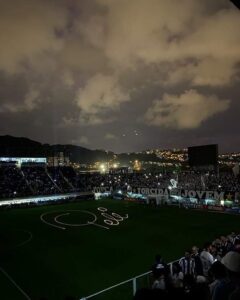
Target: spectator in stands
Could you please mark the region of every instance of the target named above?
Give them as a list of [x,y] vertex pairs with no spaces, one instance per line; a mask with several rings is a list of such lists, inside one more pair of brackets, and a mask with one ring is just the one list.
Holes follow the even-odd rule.
[[195,272],[196,276],[202,276],[203,274],[203,269],[202,264],[199,253],[199,250],[197,246],[193,246],[192,249],[192,258],[194,259],[195,263]]
[[187,274],[186,276],[185,274],[183,281],[183,285],[185,297],[187,297],[191,294],[193,287],[195,283],[194,276],[189,274]]
[[175,288],[182,288],[183,286],[183,281],[184,275],[180,266],[178,262],[174,262],[172,268],[172,273],[171,277],[172,287]]
[[214,245],[212,245],[211,253],[214,259],[214,261],[221,261],[221,257],[222,258],[221,252],[218,251],[218,247]]
[[201,263],[202,261],[203,271],[203,275],[206,277],[208,277],[208,272],[211,266],[214,262],[214,259],[212,253],[211,255],[212,244],[210,242],[206,242],[204,245],[204,248],[200,255]]
[[165,290],[167,285],[168,285],[168,267],[166,263],[163,260],[160,254],[157,254],[155,257],[155,262],[152,267],[153,276],[154,280],[152,287],[154,289],[160,289]]
[[238,239],[238,238],[235,232],[232,232],[228,237],[228,238],[232,245],[236,244],[235,243],[235,240]]
[[[218,291],[219,299],[222,300],[222,299],[235,300],[240,299],[240,255],[238,252],[230,251],[224,256],[222,260],[222,264],[226,267],[227,273],[227,277],[229,281],[228,285],[223,287],[220,287]],[[223,294],[227,296],[229,297],[227,298],[220,298]]]
[[217,251],[217,255],[221,257],[223,257],[223,253],[225,250],[222,244],[221,238],[219,237],[217,238],[213,241],[212,245],[216,247]]
[[153,273],[154,279],[153,286],[152,284],[152,289],[159,289],[164,290],[166,289],[166,285],[165,272],[164,268],[160,268],[162,269],[158,269],[157,272]]
[[217,261],[213,263],[209,271],[210,277],[212,278],[212,282],[209,285],[210,294],[213,300],[214,298],[215,300],[216,294],[215,290],[216,290],[220,284],[221,286],[225,280],[226,282],[226,270],[224,266],[220,261]]
[[185,256],[183,257],[179,260],[179,264],[184,275],[189,274],[194,276],[195,274],[195,260],[191,257],[191,253],[189,250],[185,252]]
[[192,275],[187,274],[184,278],[184,282],[183,280],[184,286],[184,291],[185,295],[183,299],[186,300],[209,300],[209,291],[208,287],[205,282],[197,282]]
[[234,244],[233,251],[240,253],[240,239],[236,239]]
[[165,273],[167,269],[167,265],[162,258],[160,254],[157,254],[155,257],[155,262],[152,267],[152,271],[155,276],[158,276],[159,271],[161,274],[163,270]]
[[220,247],[219,247],[221,254],[222,257],[225,256],[225,255],[228,251],[229,247],[230,249],[229,245],[227,237],[226,237],[222,235],[220,238]]

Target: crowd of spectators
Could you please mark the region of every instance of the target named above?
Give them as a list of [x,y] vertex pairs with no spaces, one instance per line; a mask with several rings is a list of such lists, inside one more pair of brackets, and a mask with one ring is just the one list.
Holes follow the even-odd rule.
[[[29,196],[48,195],[67,193],[78,190],[74,188],[65,176],[64,177],[62,170],[65,168],[48,168],[45,166],[23,166],[20,168],[14,165],[10,166],[0,166],[0,199],[17,198]],[[76,178],[78,176],[75,174]]]
[[64,168],[56,167],[48,167],[47,169],[47,173],[49,177],[53,180],[54,184],[55,187],[59,189],[60,192],[70,192],[73,190],[74,190],[70,184],[69,183],[67,179],[63,174],[61,170]]
[[145,173],[105,174],[96,173],[92,174],[83,174],[70,167],[54,167],[36,166],[23,166],[19,168],[15,166],[0,166],[0,198],[11,198],[32,195],[50,195],[58,193],[80,192],[93,191],[94,187],[99,187],[112,188],[112,190],[120,190],[124,192],[133,190],[139,188],[172,188],[172,182],[174,181],[178,189],[191,190],[206,190],[230,192],[240,191],[240,177],[236,176],[232,173],[208,173],[202,174],[195,172],[182,172],[178,173],[172,172],[160,174],[161,173]]
[[138,290],[134,296],[134,300],[167,300],[172,299],[195,300],[240,300],[240,234],[231,233],[230,235],[218,237],[212,242],[206,242],[201,250],[194,246],[190,250],[186,250],[184,256],[178,261],[176,261],[169,266],[162,259],[160,255],[157,255],[154,265],[152,267],[152,284],[151,288],[143,288]]
[[53,183],[52,179],[48,176],[47,177],[46,169],[42,166],[32,167],[28,167],[26,166],[22,168],[23,175],[27,183],[32,191],[33,195],[46,195],[56,193],[60,190],[53,184]]
[[20,169],[19,169],[14,166],[1,166],[0,169],[0,198],[10,198],[26,196],[33,194],[31,190],[24,179]]
[[177,188],[181,189],[190,190],[203,190],[224,191],[233,192],[240,191],[240,177],[236,176],[232,173],[207,173],[203,174],[196,172],[184,172],[176,173],[172,172],[168,172],[163,174],[157,173],[141,173],[119,174],[90,174],[82,175],[81,182],[87,189],[91,190],[95,187],[111,187],[114,189],[120,189],[124,191],[130,188],[132,189],[140,187],[149,188],[169,188],[169,186],[172,186],[171,180],[174,180],[177,184]]

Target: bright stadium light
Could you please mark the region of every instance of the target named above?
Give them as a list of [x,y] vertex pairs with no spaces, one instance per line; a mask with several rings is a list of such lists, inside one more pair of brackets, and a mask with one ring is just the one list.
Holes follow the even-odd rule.
[[104,173],[106,172],[106,168],[105,164],[101,164],[100,166],[100,170],[103,174]]

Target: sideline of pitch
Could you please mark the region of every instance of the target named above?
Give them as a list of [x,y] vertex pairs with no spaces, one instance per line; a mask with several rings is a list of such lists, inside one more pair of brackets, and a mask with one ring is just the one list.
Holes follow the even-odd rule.
[[1,267],[0,266],[0,270],[5,276],[18,290],[26,299],[31,300],[31,299],[25,291],[19,286],[7,272]]

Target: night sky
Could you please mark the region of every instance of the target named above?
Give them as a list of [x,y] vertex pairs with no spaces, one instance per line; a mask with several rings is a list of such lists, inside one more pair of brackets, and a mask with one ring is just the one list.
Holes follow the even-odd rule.
[[186,147],[192,145],[219,143],[221,152],[240,150],[240,116],[240,11],[228,0],[47,0],[0,0],[0,135],[24,136],[45,143],[70,143],[93,149],[98,148],[112,150],[116,152],[137,151],[152,148]]

